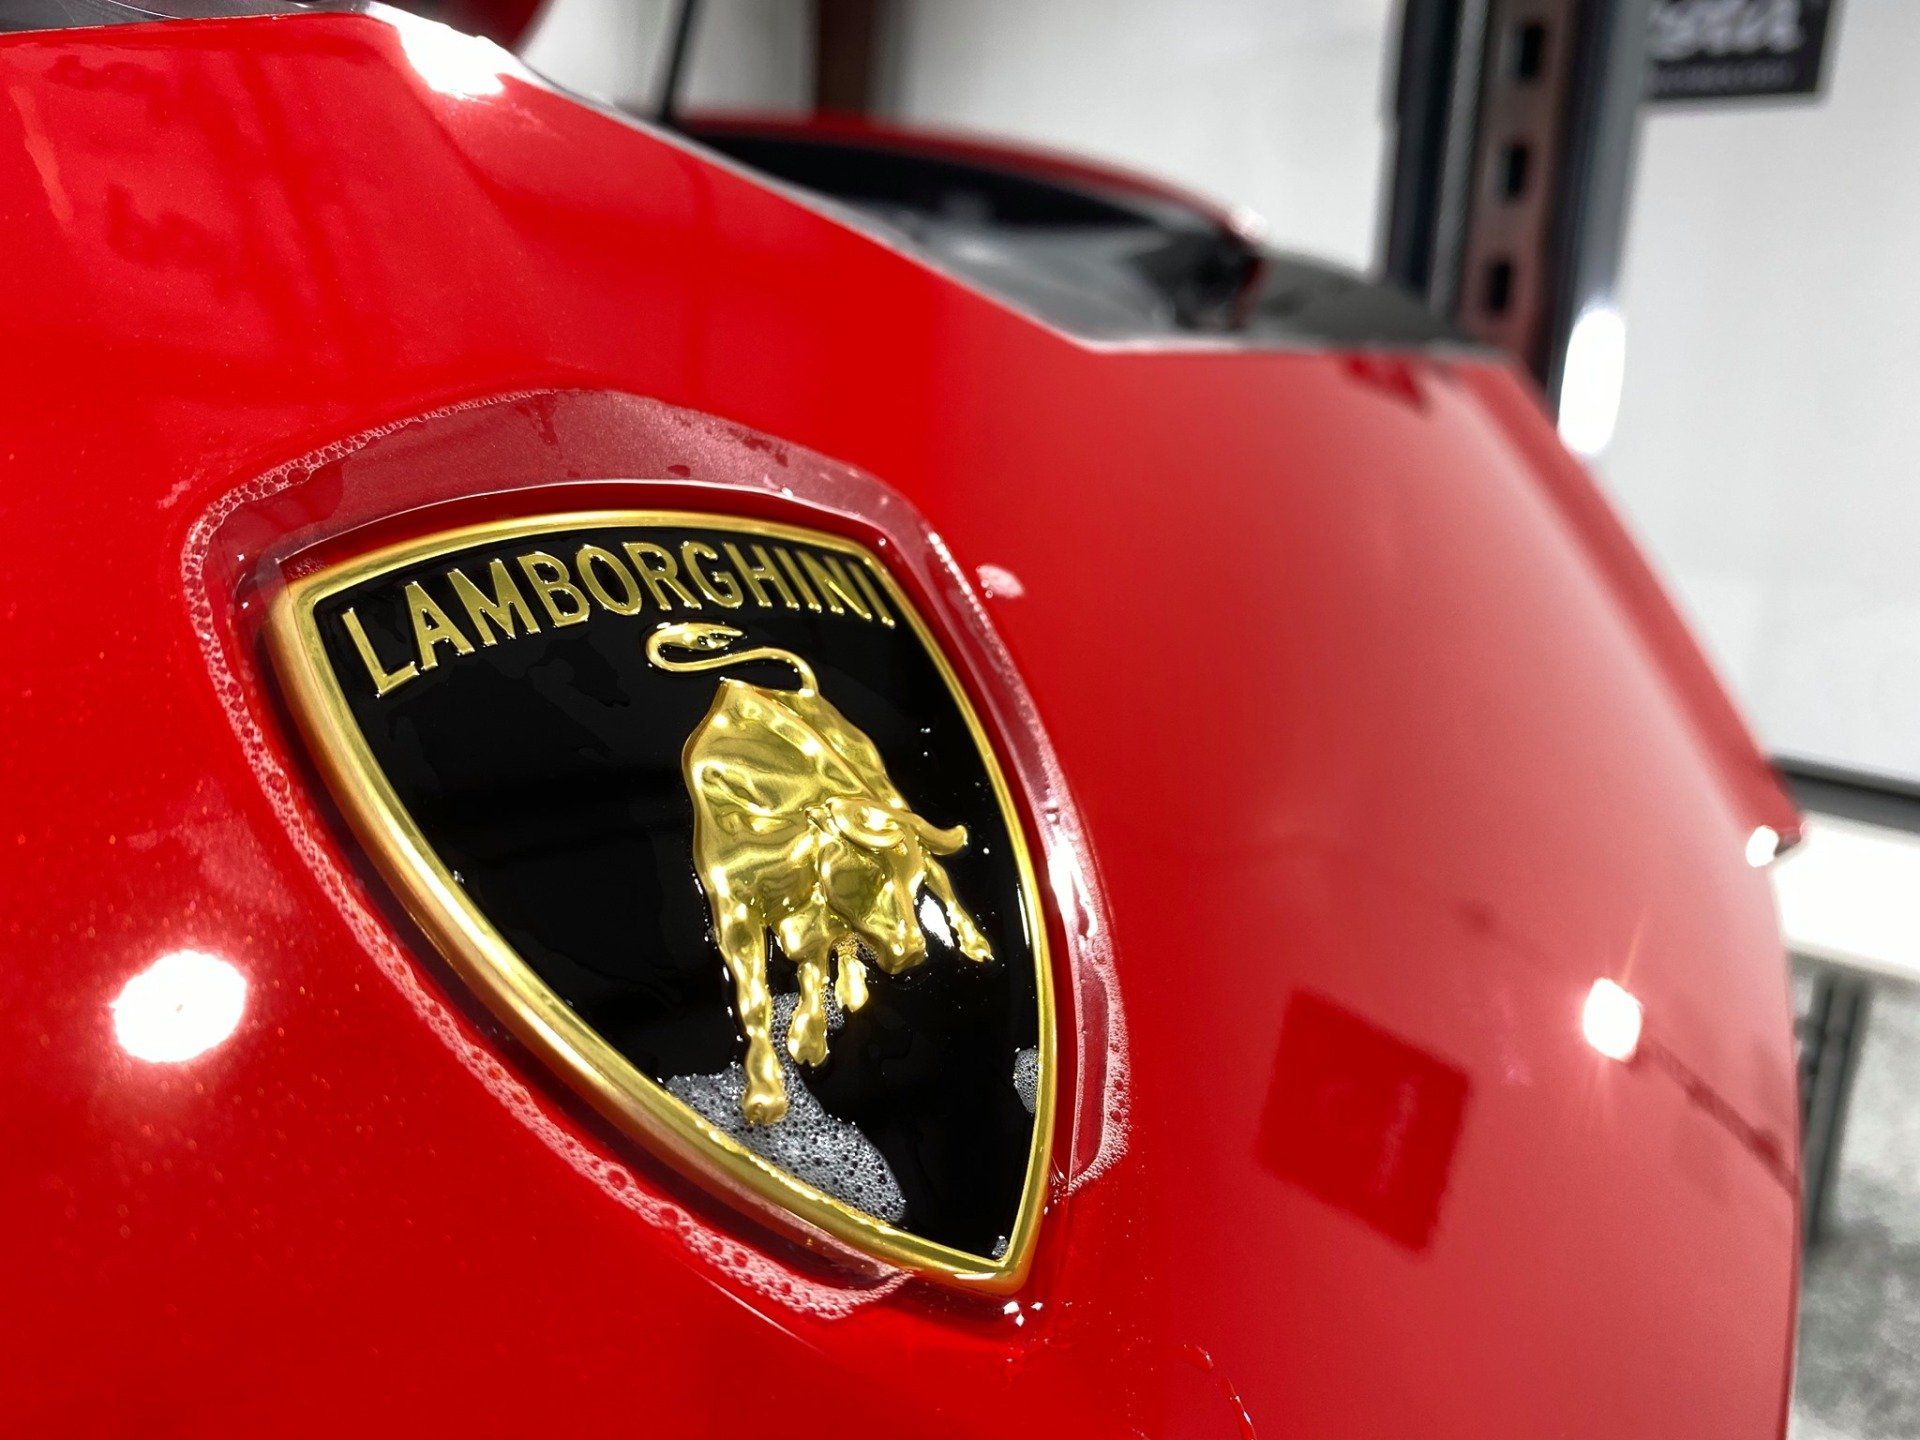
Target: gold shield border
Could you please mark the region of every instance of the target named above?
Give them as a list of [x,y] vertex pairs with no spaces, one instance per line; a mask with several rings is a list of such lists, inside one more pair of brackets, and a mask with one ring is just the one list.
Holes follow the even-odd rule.
[[[1055,1104],[1056,1020],[1046,924],[1025,832],[988,736],[941,648],[900,586],[866,548],[845,538],[800,527],[691,511],[596,510],[542,515],[460,527],[390,546],[293,581],[271,604],[266,627],[269,649],[295,718],[349,823],[409,912],[455,970],[517,1037],[616,1125],[706,1180],[772,1204],[774,1218],[789,1214],[869,1257],[970,1289],[1002,1294],[1026,1279],[1045,1195]],[[988,774],[1014,849],[1024,922],[1033,949],[1039,1017],[1037,1095],[1024,1190],[1005,1252],[999,1259],[966,1253],[896,1228],[818,1190],[736,1142],[645,1075],[572,1012],[488,921],[437,856],[385,777],[349,711],[344,693],[326,658],[314,614],[318,604],[339,591],[393,570],[469,547],[540,534],[634,527],[692,527],[793,541],[832,550],[860,562],[911,627],[958,705]]]

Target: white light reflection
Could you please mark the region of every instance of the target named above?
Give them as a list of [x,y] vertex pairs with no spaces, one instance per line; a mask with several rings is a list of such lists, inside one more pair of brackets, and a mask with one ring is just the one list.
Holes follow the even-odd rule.
[[1603,303],[1588,306],[1577,319],[1568,341],[1562,373],[1558,426],[1563,441],[1576,452],[1591,459],[1605,449],[1613,437],[1623,385],[1625,346],[1624,320],[1612,305]]
[[945,915],[932,896],[923,896],[918,909],[918,915],[925,929],[939,939],[943,945],[950,949],[957,948]]
[[495,43],[397,10],[384,10],[382,15],[396,28],[405,57],[420,79],[436,92],[458,98],[479,98],[498,94],[503,90],[502,71],[513,62]]
[[1588,1044],[1601,1055],[1620,1062],[1630,1061],[1636,1053],[1640,1042],[1643,1023],[1643,1007],[1635,997],[1611,980],[1602,978],[1595,981],[1584,1003],[1581,1019],[1582,1033]]
[[976,575],[985,594],[990,598],[1018,599],[1025,595],[1024,585],[1013,572],[1001,566],[990,564],[983,564],[977,567]]
[[1752,868],[1762,868],[1772,863],[1780,852],[1781,838],[1776,830],[1769,826],[1761,825],[1754,829],[1746,842],[1745,859]]
[[133,1057],[157,1063],[177,1063],[194,1058],[219,1045],[234,1033],[245,1009],[248,985],[241,971],[225,960],[198,951],[184,950],[167,953],[129,979],[117,998],[110,1003],[116,1040]]

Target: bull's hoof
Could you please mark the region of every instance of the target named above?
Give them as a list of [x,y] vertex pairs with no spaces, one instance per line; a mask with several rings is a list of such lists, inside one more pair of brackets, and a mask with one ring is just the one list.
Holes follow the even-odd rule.
[[742,1113],[749,1124],[761,1126],[776,1124],[784,1118],[788,1109],[788,1102],[783,1087],[750,1085],[742,1103]]
[[850,1013],[859,1011],[868,1001],[868,989],[864,964],[858,958],[842,954],[838,960],[835,983],[835,994],[842,1008]]
[[955,927],[958,947],[965,957],[976,962],[984,962],[993,959],[991,947],[985,937],[972,923],[968,922]]
[[803,1013],[796,1013],[790,1025],[786,1041],[788,1052],[796,1062],[810,1066],[818,1066],[828,1058],[828,1048],[824,1016],[817,1017]]

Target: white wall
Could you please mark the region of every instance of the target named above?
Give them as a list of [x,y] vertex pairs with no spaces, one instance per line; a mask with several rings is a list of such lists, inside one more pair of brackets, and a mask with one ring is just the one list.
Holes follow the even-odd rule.
[[[1182,0],[902,0],[882,44],[886,59],[881,108],[903,120],[1027,139],[1144,169],[1264,216],[1275,243],[1365,267],[1373,256],[1386,138],[1383,120],[1394,0]],[[802,110],[810,93],[813,8],[806,0],[709,0],[703,9],[687,94],[692,104]],[[553,0],[522,50],[529,63],[563,84],[605,98],[641,100],[655,93],[669,0]]]
[[[811,104],[813,8],[806,0],[707,0],[700,13],[682,100],[691,107],[797,110]],[[662,77],[671,0],[551,0],[519,50],[529,65],[565,87],[606,100],[650,105]]]
[[1384,112],[1394,0],[963,0],[903,0],[898,32],[890,38],[889,108],[904,119],[1022,137],[1145,170],[1262,214],[1276,244],[1365,267],[1373,257],[1385,146]]
[[1913,0],[1848,0],[1840,6],[1823,99],[1648,110],[1643,130],[1624,281],[1628,352],[1617,436],[1601,470],[1773,750],[1920,778],[1920,90],[1920,5]]

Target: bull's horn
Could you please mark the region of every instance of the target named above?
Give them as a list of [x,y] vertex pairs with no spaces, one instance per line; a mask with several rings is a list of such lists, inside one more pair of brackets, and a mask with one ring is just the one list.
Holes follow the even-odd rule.
[[909,822],[926,847],[939,855],[951,855],[964,848],[968,840],[968,832],[965,825],[955,825],[944,829],[934,826],[919,815],[910,813]]

